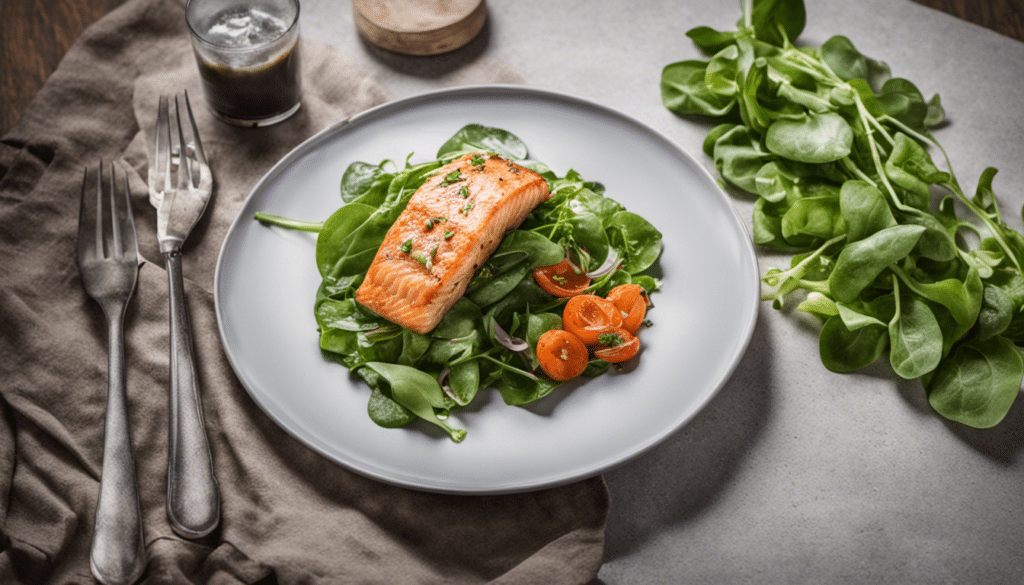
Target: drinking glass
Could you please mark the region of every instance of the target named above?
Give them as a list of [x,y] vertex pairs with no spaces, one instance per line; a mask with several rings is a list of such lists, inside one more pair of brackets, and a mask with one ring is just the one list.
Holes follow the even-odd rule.
[[186,7],[186,18],[207,102],[214,113],[227,122],[244,126],[266,126],[282,121],[294,114],[301,107],[301,90],[299,44],[299,0],[189,0]]

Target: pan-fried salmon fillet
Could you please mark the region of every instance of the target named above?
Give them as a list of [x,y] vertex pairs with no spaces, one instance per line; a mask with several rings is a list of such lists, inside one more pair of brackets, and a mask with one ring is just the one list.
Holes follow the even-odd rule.
[[462,296],[474,273],[496,249],[506,232],[517,227],[534,208],[549,197],[547,181],[537,173],[499,156],[476,153],[463,156],[442,167],[412,195],[405,209],[389,230],[356,294],[356,301],[383,317],[418,333],[427,333],[435,327],[455,302]]

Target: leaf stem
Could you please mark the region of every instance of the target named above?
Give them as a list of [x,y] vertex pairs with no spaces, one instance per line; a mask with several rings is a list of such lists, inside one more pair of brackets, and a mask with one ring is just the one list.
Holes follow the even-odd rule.
[[481,353],[480,357],[497,365],[501,369],[512,372],[532,380],[533,381],[537,381],[538,377],[532,373],[510,365],[489,356],[483,355]]
[[290,229],[314,233],[319,233],[325,222],[311,222],[291,219],[261,212],[256,212],[253,219],[269,225],[274,225]]
[[866,120],[871,117],[859,95],[854,92],[854,97],[859,115],[859,119],[864,128],[865,134],[868,140],[873,161],[874,161],[879,177],[891,198],[895,207],[904,212],[908,212],[911,208],[903,204],[899,199],[888,179],[885,173],[884,168],[879,155],[879,147],[874,139],[872,130]]

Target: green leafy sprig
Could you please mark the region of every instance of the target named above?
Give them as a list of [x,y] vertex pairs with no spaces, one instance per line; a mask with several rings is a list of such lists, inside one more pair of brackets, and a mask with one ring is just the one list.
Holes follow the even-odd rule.
[[[1020,346],[1024,344],[1024,236],[1004,223],[991,185],[996,169],[985,169],[972,196],[964,192],[941,145],[929,130],[945,119],[938,94],[927,101],[912,82],[892,76],[889,65],[861,54],[846,36],[834,36],[818,47],[794,46],[807,17],[802,0],[744,0],[736,31],[718,31],[702,25],[686,33],[711,58],[673,63],[664,68],[661,81],[662,103],[672,111],[716,121],[702,146],[727,184],[757,196],[753,211],[753,238],[758,245],[795,254],[787,270],[771,269],[763,276],[763,298],[781,309],[792,294],[805,295],[796,308],[822,317],[819,347],[822,363],[832,371],[847,372],[863,368],[887,353],[893,371],[902,378],[921,378],[931,406],[943,417],[977,428],[992,427],[1004,418],[1020,390],[1024,369]],[[932,147],[943,155],[945,170],[938,168],[928,152]]]

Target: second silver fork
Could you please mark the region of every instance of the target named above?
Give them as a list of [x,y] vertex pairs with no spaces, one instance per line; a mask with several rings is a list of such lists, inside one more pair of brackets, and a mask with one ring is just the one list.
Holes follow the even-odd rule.
[[124,338],[125,312],[137,282],[138,250],[127,175],[123,175],[124,187],[119,195],[114,165],[111,161],[109,181],[105,181],[102,162],[96,174],[95,190],[91,188],[87,169],[83,176],[77,246],[77,261],[84,289],[102,308],[108,327],[108,389],[104,428],[103,458],[90,561],[91,571],[99,582],[108,585],[127,585],[137,580],[145,570],[146,560],[139,496],[128,416]]
[[184,295],[181,248],[185,240],[200,218],[211,196],[213,182],[186,92],[183,100],[173,97],[173,110],[167,96],[161,96],[156,126],[150,145],[149,181],[151,202],[157,209],[157,233],[168,276],[169,288],[171,345],[170,362],[170,411],[167,512],[170,525],[180,536],[198,538],[213,532],[219,522],[220,500],[201,405],[190,323]]

